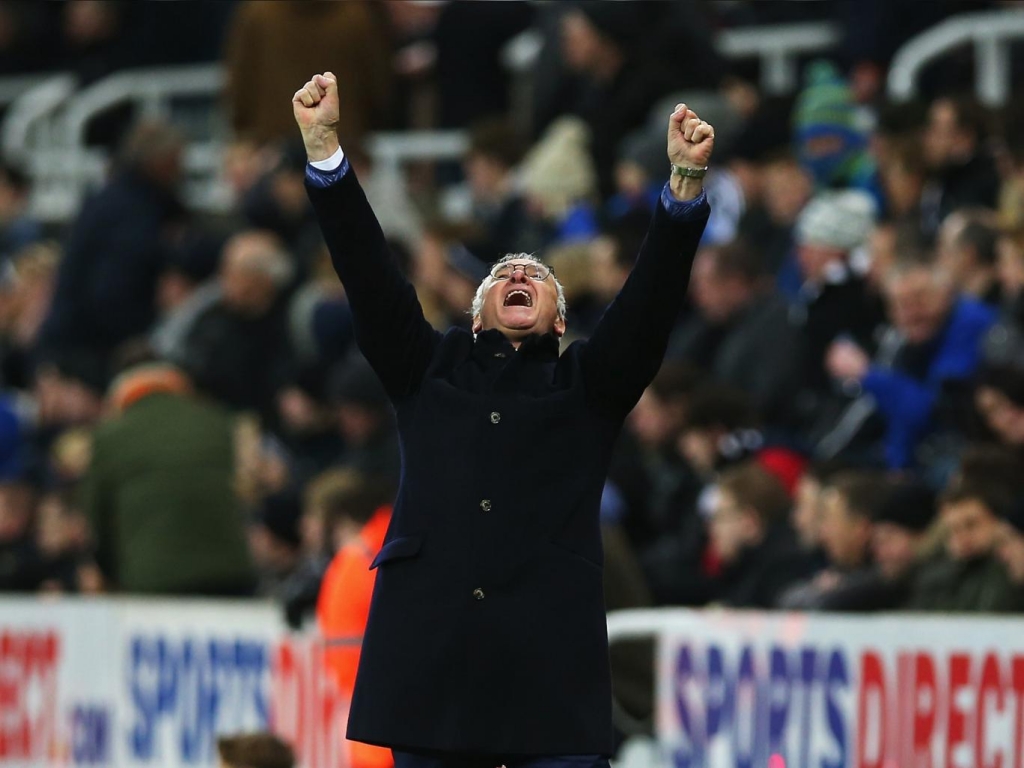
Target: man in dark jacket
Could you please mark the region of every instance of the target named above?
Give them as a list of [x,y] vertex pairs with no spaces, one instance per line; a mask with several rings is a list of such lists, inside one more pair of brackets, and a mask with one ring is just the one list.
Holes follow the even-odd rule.
[[706,369],[716,380],[749,394],[759,414],[770,424],[785,422],[792,408],[793,393],[799,383],[802,343],[798,330],[789,322],[787,303],[767,284],[762,255],[750,246],[738,241],[725,245],[702,249],[694,265],[691,297],[696,311],[673,335],[668,354],[669,359],[685,361]]
[[996,554],[1001,531],[1000,516],[1009,506],[1009,499],[999,486],[982,486],[966,482],[956,482],[942,497],[940,515],[946,532],[945,555],[922,569],[915,579],[909,607],[916,610],[955,612],[1007,612],[1021,610],[1021,596],[1011,583],[1009,572]]
[[71,227],[50,312],[41,331],[41,343],[48,357],[63,359],[66,355],[87,352],[102,366],[118,344],[146,332],[155,320],[155,288],[169,249],[169,229],[182,218],[183,209],[175,193],[181,171],[182,138],[175,130],[162,124],[144,123],[128,136],[120,157],[120,167],[109,183],[84,205],[81,213]]
[[754,459],[724,471],[716,487],[709,527],[711,543],[722,564],[722,573],[718,585],[717,600],[731,606],[764,609],[774,607],[781,594],[799,580],[809,576],[813,561],[800,549],[792,530],[787,523],[790,500],[780,480]]
[[558,340],[565,330],[563,293],[547,265],[517,253],[497,263],[474,297],[473,332],[455,328],[442,335],[427,324],[414,291],[399,270],[334,133],[340,108],[335,78],[318,74],[293,96],[293,106],[309,157],[307,188],[353,312],[357,343],[381,380],[396,412],[404,463],[401,484],[385,543],[370,568],[379,568],[350,714],[349,738],[393,748],[397,766],[529,764],[606,766],[612,747],[610,679],[602,581],[599,505],[613,445],[624,419],[658,369],[709,211],[700,180],[713,146],[713,129],[682,104],[671,114],[667,153],[674,167],[631,277],[588,342],[574,343],[559,357]]

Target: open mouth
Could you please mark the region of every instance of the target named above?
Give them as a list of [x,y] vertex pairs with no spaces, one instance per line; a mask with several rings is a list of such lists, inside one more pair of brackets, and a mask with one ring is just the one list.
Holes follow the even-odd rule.
[[519,288],[508,293],[504,300],[504,306],[515,306],[532,307],[533,301],[532,296],[526,291]]

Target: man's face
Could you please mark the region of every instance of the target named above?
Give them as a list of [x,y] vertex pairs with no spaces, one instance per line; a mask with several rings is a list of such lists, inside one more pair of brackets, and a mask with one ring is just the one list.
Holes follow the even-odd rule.
[[821,485],[814,477],[804,476],[799,481],[796,488],[795,501],[791,516],[792,525],[803,548],[810,550],[818,546],[820,542],[821,512]]
[[821,543],[826,552],[831,563],[841,568],[854,568],[862,565],[866,557],[871,530],[870,522],[860,516],[851,513],[844,497],[832,487],[824,491],[821,498],[822,506],[822,515],[820,529]]
[[997,554],[1006,567],[1013,582],[1019,585],[1024,584],[1024,535],[1014,527],[1002,521],[999,525],[999,543],[997,549]]
[[912,345],[926,343],[937,335],[950,309],[952,298],[950,290],[925,267],[913,269],[891,278],[888,287],[889,312],[892,323]]
[[567,13],[563,16],[561,26],[561,47],[563,56],[568,66],[572,71],[585,73],[592,69],[595,63],[601,56],[604,49],[601,36],[582,12],[574,10]]
[[805,279],[814,282],[823,282],[825,278],[827,269],[830,264],[841,262],[845,259],[845,251],[833,246],[811,243],[804,243],[798,246],[797,255],[802,274]]
[[959,239],[967,224],[967,220],[961,213],[955,212],[945,218],[939,229],[936,244],[937,263],[950,274],[956,283],[966,278],[972,265],[968,253],[959,243]]
[[1024,446],[1024,407],[1019,406],[1003,393],[991,387],[981,387],[976,391],[975,400],[977,409],[989,428],[996,434],[1002,443],[1011,446]]
[[748,510],[742,509],[732,494],[720,489],[715,493],[708,529],[712,546],[723,563],[730,564],[736,561],[745,549],[756,543],[758,532],[758,528],[755,516]]
[[921,536],[908,529],[890,522],[878,522],[873,525],[871,547],[876,564],[884,577],[889,580],[897,579],[907,572],[914,563]]
[[691,296],[702,316],[711,324],[721,324],[727,322],[750,298],[750,291],[742,280],[736,277],[722,275],[715,262],[715,253],[711,248],[698,253],[693,267],[690,286]]
[[493,158],[474,151],[466,157],[463,163],[463,170],[474,199],[481,201],[490,202],[499,197],[504,187],[504,182],[509,173],[509,169]]
[[942,520],[947,532],[946,547],[949,556],[955,561],[966,561],[982,557],[991,553],[995,545],[999,522],[995,516],[980,500],[968,499],[946,504],[942,510]]
[[1018,296],[1024,286],[1024,250],[1020,241],[1005,237],[1001,237],[997,245],[997,273],[1005,297],[1010,298]]
[[511,276],[504,280],[494,280],[486,291],[481,312],[474,319],[472,332],[477,333],[483,330],[497,329],[511,341],[517,342],[531,334],[553,333],[560,338],[565,333],[565,321],[558,315],[557,302],[558,296],[553,274],[549,274],[543,281],[529,278],[524,270],[531,260],[510,262]]
[[930,108],[923,139],[923,148],[926,161],[931,168],[942,168],[966,150],[964,145],[969,145],[971,139],[969,134],[958,126],[955,107],[952,102],[946,99],[938,99]]

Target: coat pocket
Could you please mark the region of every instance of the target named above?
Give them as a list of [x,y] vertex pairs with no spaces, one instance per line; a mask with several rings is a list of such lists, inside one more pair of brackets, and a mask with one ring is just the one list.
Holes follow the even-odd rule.
[[368,569],[372,570],[385,563],[400,559],[413,557],[418,554],[421,548],[423,539],[422,535],[410,535],[398,537],[386,542],[371,563]]

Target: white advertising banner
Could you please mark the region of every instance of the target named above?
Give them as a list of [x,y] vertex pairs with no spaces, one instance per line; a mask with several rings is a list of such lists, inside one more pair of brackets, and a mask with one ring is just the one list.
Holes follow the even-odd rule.
[[671,612],[656,633],[659,638],[657,730],[669,764],[682,768],[1022,768],[1024,731],[1024,620],[946,616],[933,618],[894,614],[865,617],[837,617],[735,612]]
[[315,638],[288,634],[276,607],[264,603],[219,601],[59,600],[3,598],[0,602],[0,767],[83,766],[153,767],[216,766],[215,745],[217,735],[272,729],[294,744],[306,768],[335,768],[346,764],[343,736],[348,709],[322,671],[321,647]]

